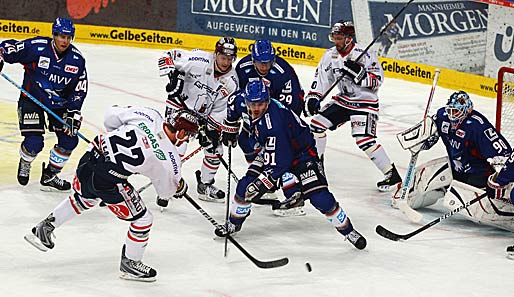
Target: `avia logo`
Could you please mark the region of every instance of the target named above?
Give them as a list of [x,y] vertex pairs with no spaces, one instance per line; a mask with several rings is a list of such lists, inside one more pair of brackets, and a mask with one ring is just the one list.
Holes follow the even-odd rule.
[[[100,8],[106,8],[109,4],[109,0],[67,0],[66,5],[69,15],[74,19],[82,19],[86,17],[90,13],[93,9],[95,14],[99,14]],[[114,4],[115,0],[112,0],[110,2]]]
[[26,120],[39,120],[39,115],[36,113],[25,113],[23,119]]
[[247,0],[243,1],[223,0],[193,0],[192,9],[194,14],[217,15],[217,16],[224,15],[234,18],[253,19],[259,20],[266,19],[277,22],[299,24],[320,27],[331,27],[329,13],[332,9],[332,0],[327,1],[313,0],[282,1],[264,0]]
[[505,34],[497,33],[494,44],[494,52],[495,56],[499,61],[504,62],[510,59],[513,57],[514,43],[514,30],[512,26],[507,26],[505,30]]

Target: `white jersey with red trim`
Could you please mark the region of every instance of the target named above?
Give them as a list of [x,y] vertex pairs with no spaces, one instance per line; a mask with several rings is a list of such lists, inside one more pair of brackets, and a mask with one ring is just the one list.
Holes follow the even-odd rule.
[[115,107],[108,108],[104,117],[104,125],[108,133],[100,134],[98,138],[101,151],[108,161],[118,164],[131,173],[144,175],[150,179],[159,197],[170,198],[176,193],[181,177],[181,161],[176,147],[169,139],[163,129],[164,120],[157,110],[144,107]]
[[[164,53],[160,61],[164,59],[172,59],[166,63],[173,63],[175,68],[185,73],[184,87],[182,93],[185,99],[185,103],[188,108],[211,118],[220,124],[226,118],[228,97],[238,89],[238,82],[237,75],[234,68],[219,77],[215,77],[214,68],[215,54],[196,49],[192,51],[188,51],[180,49],[172,49]],[[178,107],[173,101],[167,100],[166,104],[175,109]],[[161,70],[160,76],[163,76],[167,74],[164,66]]]
[[[353,80],[349,77],[345,77],[336,85],[339,91],[337,95],[331,98],[339,105],[349,109],[378,114],[379,108],[378,90],[383,81],[384,73],[377,56],[373,50],[369,49],[361,58],[358,62],[365,67],[367,75],[362,81],[360,85],[355,84]],[[308,94],[316,94],[321,95],[325,93],[330,87],[342,74],[343,63],[347,60],[356,60],[359,55],[366,49],[357,43],[356,43],[348,54],[344,56],[339,53],[335,46],[327,50],[323,55],[317,67],[314,79]]]

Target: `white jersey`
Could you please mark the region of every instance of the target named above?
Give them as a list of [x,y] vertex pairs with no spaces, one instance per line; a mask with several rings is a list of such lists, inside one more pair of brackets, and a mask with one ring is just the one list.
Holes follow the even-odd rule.
[[[362,57],[358,62],[366,68],[367,76],[363,80],[360,85],[356,85],[351,78],[345,77],[337,84],[338,92],[337,96],[332,98],[337,104],[348,109],[377,114],[379,110],[378,89],[382,83],[384,74],[376,53],[370,49]],[[329,49],[323,54],[322,58],[317,67],[315,77],[308,94],[316,94],[323,95],[342,74],[341,71],[343,64],[346,60],[356,60],[359,55],[365,50],[360,44],[355,44],[350,53],[344,56],[339,53],[335,46]]]
[[[214,69],[215,54],[199,50],[188,51],[179,49],[173,49],[163,54],[167,57],[171,57],[175,68],[185,73],[184,87],[182,93],[186,96],[185,103],[188,108],[213,119],[215,122],[220,123],[226,118],[228,97],[238,89],[238,81],[236,72],[233,68],[228,72],[215,78]],[[174,103],[167,99],[167,105],[173,107]],[[168,74],[161,71],[160,76]]]
[[106,112],[104,118],[104,125],[108,132],[107,134],[100,134],[98,137],[102,152],[107,160],[120,165],[126,170],[134,174],[140,174],[149,177],[159,197],[170,198],[176,193],[181,177],[181,163],[179,155],[175,146],[166,135],[163,129],[164,120],[156,110],[144,107],[111,107]]

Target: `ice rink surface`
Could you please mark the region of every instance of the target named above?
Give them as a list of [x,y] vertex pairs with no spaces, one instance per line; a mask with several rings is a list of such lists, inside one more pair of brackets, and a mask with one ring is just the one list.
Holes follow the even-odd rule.
[[[325,163],[330,189],[351,218],[354,225],[368,240],[368,247],[362,251],[357,250],[341,236],[323,216],[308,203],[305,207],[307,216],[283,218],[273,216],[269,207],[256,205],[236,240],[258,259],[269,260],[288,256],[291,262],[285,267],[265,270],[257,268],[234,247],[230,245],[228,257],[223,258],[224,240],[213,240],[213,226],[185,200],[174,200],[162,214],[155,203],[156,194],[151,186],[141,194],[154,216],[154,224],[143,261],[157,270],[159,279],[154,283],[127,282],[118,278],[121,247],[125,239],[128,223],[118,220],[106,208],[93,209],[56,229],[55,249],[43,254],[25,242],[23,236],[67,195],[41,192],[39,188],[39,171],[33,170],[30,185],[22,187],[13,182],[0,188],[0,260],[1,296],[184,296],[249,297],[272,296],[440,296],[512,296],[514,292],[514,262],[505,258],[505,247],[514,243],[512,233],[474,224],[456,215],[404,242],[393,242],[380,237],[374,231],[378,223],[397,233],[407,233],[422,226],[410,222],[398,211],[389,207],[391,193],[378,193],[374,184],[383,177],[363,152],[358,150],[347,125],[329,134]],[[165,80],[158,76],[157,59],[162,51],[99,45],[76,44],[86,58],[89,77],[89,93],[83,108],[84,122],[81,131],[89,139],[101,130],[104,109],[111,105],[142,105],[164,110]],[[387,79],[380,90],[380,120],[378,128],[379,140],[404,176],[410,156],[398,143],[395,134],[421,120],[431,86]],[[2,113],[15,112],[18,90],[0,78],[0,101],[3,107]],[[196,198],[194,171],[200,168],[201,152],[183,165],[184,176],[190,187],[189,193]],[[494,120],[494,100],[471,95],[475,108]],[[225,220],[225,205],[196,201],[221,224]],[[237,147],[232,154],[232,169],[241,177],[247,167],[242,154]],[[296,66],[303,88],[307,89],[314,74],[314,67]],[[431,112],[443,105],[454,90],[437,88]],[[431,150],[421,154],[417,164],[444,155],[443,143],[439,143]],[[7,64],[3,72],[21,84],[22,66]],[[422,211],[425,223],[442,215],[442,207],[438,205]],[[83,146],[74,153],[75,159],[67,165],[62,176],[70,179],[78,157],[83,154]],[[55,140],[47,133],[46,147],[35,162],[47,161],[49,149]],[[226,191],[227,171],[221,166],[216,181],[217,186]],[[2,163],[0,171],[15,182],[16,167]],[[144,177],[131,179],[136,188],[148,183]],[[5,153],[18,160],[17,145]],[[312,264],[312,273],[306,271],[305,262]],[[188,152],[198,147],[196,141],[190,144]],[[2,148],[8,146],[2,136]]]

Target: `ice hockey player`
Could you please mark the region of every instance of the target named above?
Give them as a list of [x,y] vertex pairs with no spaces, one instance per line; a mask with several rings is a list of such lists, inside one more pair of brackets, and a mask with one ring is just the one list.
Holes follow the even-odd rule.
[[236,70],[239,81],[239,89],[244,90],[248,82],[255,80],[262,79],[269,88],[271,97],[279,100],[282,104],[290,109],[300,116],[304,106],[304,92],[302,88],[297,75],[293,67],[284,59],[276,55],[275,49],[269,40],[256,40],[251,47],[251,53],[240,60],[236,66]]
[[108,133],[97,135],[79,162],[73,182],[74,193],[65,199],[42,221],[35,226],[25,239],[34,246],[43,251],[54,248],[53,235],[54,229],[95,206],[100,201],[106,204],[108,209],[120,219],[131,223],[122,249],[120,266],[121,278],[129,280],[144,281],[155,281],[157,271],[141,262],[148,240],[153,221],[153,215],[146,207],[143,201],[128,179],[133,174],[140,174],[150,178],[155,189],[160,198],[167,200],[172,197],[181,198],[187,190],[187,185],[181,177],[181,165],[177,147],[195,136],[198,130],[197,117],[185,110],[179,111],[165,121],[159,113],[153,109],[141,107],[112,107],[105,113],[104,124]]
[[75,28],[73,22],[66,18],[57,18],[52,25],[52,38],[39,36],[20,41],[9,39],[0,43],[0,72],[4,62],[23,64],[25,72],[22,87],[49,109],[62,118],[69,126],[65,126],[54,118],[48,115],[48,125],[45,120],[45,111],[22,92],[18,100],[19,129],[24,138],[19,148],[20,158],[17,174],[17,178],[20,185],[27,185],[32,163],[44,147],[44,141],[45,125],[49,131],[56,133],[57,143],[50,151],[48,166],[43,163],[43,170],[40,182],[42,191],[69,191],[71,186],[68,181],[61,179],[58,175],[67,162],[72,152],[78,144],[77,133],[82,123],[81,109],[87,94],[88,83],[85,65],[85,60],[82,55],[72,43],[75,35]]
[[[323,160],[327,141],[326,129],[334,130],[346,122],[351,122],[351,133],[360,149],[364,151],[380,171],[384,173],[385,179],[376,183],[379,191],[388,191],[393,186],[401,182],[401,179],[394,164],[390,160],[384,148],[378,143],[376,133],[379,109],[379,101],[377,93],[384,77],[383,70],[374,51],[369,50],[356,62],[357,57],[363,53],[364,47],[355,42],[355,30],[352,21],[339,21],[333,25],[329,38],[335,45],[324,53],[317,67],[314,79],[305,100],[305,116],[314,116],[311,120],[310,127],[315,136],[317,150]],[[342,75],[342,79],[336,84],[340,92],[321,108],[321,97]]]
[[329,190],[323,168],[315,147],[315,141],[306,124],[295,114],[277,101],[270,99],[269,91],[261,81],[254,81],[247,85],[245,93],[245,98],[251,122],[251,134],[261,146],[262,150],[249,167],[244,177],[241,178],[236,187],[236,192],[230,208],[230,215],[228,229],[220,228],[215,230],[216,235],[221,237],[229,233],[238,232],[250,213],[251,203],[259,198],[264,194],[279,187],[279,181],[284,172],[289,172],[298,178],[301,190],[305,198],[317,209],[326,216],[339,232],[344,236],[358,249],[364,249],[366,245],[366,239],[354,229],[352,223]]
[[[414,172],[413,182],[407,198],[408,205],[414,209],[425,207],[435,204],[439,199],[444,197],[443,205],[450,210],[454,209],[485,193],[489,181],[489,187],[495,187],[499,190],[508,183],[507,172],[501,169],[504,165],[505,161],[512,153],[511,147],[507,141],[491,124],[484,115],[474,109],[473,104],[468,94],[463,91],[457,91],[451,95],[446,105],[438,110],[429,123],[432,127],[433,134],[418,144],[420,150],[427,150],[434,146],[440,137],[446,148],[447,156],[430,161],[417,167]],[[502,212],[514,212],[514,207],[508,199],[504,199],[500,193],[495,199],[483,199],[478,203],[469,206],[466,211],[460,212],[467,218],[476,222],[514,231],[514,221],[511,217],[502,215]],[[397,204],[398,193],[392,197],[393,208]],[[490,189],[491,197],[495,196],[494,191]],[[496,171],[499,171],[498,179]]]
[[[223,156],[223,147],[220,141],[220,137],[223,121],[226,117],[227,103],[228,97],[238,89],[238,82],[236,73],[232,66],[237,56],[237,48],[235,40],[229,37],[222,37],[216,44],[214,53],[199,50],[187,51],[180,49],[173,49],[166,52],[159,60],[159,66],[160,76],[168,76],[170,82],[165,86],[168,93],[166,104],[166,117],[181,109],[188,109],[194,112],[202,121],[199,136],[199,144],[204,147],[204,157],[201,170],[196,171],[198,199],[214,202],[224,202],[225,193],[214,185],[214,178],[220,164],[219,156]],[[183,156],[188,146],[184,144],[178,150]]]
[[[245,89],[240,90],[231,96],[228,101],[227,118],[224,123],[224,127],[230,127],[222,132],[222,143],[226,146],[236,147],[238,144],[243,152],[247,162],[251,164],[262,149],[257,141],[252,137],[250,137],[250,118],[245,100],[246,86]],[[285,196],[285,200],[276,204],[272,204],[273,213],[278,216],[302,216],[306,214],[303,209],[304,201],[299,190],[296,190],[296,177],[287,171],[281,178],[283,192]],[[246,85],[251,84],[258,88],[258,83],[262,83],[266,85],[265,81],[253,80]],[[267,192],[266,199],[278,199],[278,197],[269,196]],[[241,131],[239,133],[240,122],[243,122]],[[275,100],[272,96],[270,100]]]

